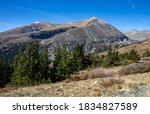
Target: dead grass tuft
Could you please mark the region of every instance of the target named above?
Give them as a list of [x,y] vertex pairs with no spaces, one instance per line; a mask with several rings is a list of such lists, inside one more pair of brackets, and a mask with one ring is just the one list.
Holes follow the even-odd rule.
[[126,66],[119,71],[119,74],[122,75],[134,74],[139,73],[150,72],[150,62],[141,62],[137,63],[134,63]]
[[88,70],[80,72],[72,74],[72,76],[71,74],[69,79],[72,81],[75,81],[84,80],[98,78],[106,77],[110,77],[114,76],[114,72],[112,71],[106,71],[100,68],[96,68],[98,69],[94,69],[90,71],[86,71]]
[[101,85],[106,88],[112,86],[116,84],[120,84],[124,82],[124,80],[123,80],[119,77],[109,77],[111,78],[103,79],[101,80],[100,85]]

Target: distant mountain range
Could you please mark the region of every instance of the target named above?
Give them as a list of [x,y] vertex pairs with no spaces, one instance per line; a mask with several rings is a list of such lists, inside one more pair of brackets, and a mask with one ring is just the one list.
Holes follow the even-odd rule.
[[0,33],[0,48],[2,51],[4,56],[6,51],[10,53],[13,57],[13,54],[17,52],[17,51],[20,47],[22,43],[24,43],[28,41],[32,41],[33,39],[37,39],[39,40],[41,44],[48,44],[49,50],[50,53],[53,54],[55,48],[62,45],[66,45],[69,49],[71,49],[78,43],[85,46],[84,47],[85,52],[101,52],[106,50],[110,44],[115,47],[119,47],[135,43],[135,39],[131,39],[127,37],[127,36],[110,24],[103,21],[97,18],[93,17],[92,18],[85,20],[73,22],[65,24],[58,24],[46,22],[36,22],[26,26],[20,27],[15,29]]
[[141,30],[143,31],[135,30],[130,30],[130,31],[123,33],[131,39],[138,41],[142,41],[149,40],[150,38],[150,30]]

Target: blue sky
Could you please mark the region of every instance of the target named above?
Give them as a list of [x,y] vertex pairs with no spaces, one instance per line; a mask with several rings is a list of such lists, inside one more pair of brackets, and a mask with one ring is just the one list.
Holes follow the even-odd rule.
[[14,28],[28,24],[38,21],[43,22],[47,22],[64,23],[73,21],[78,20],[86,19],[94,16],[95,17],[99,18],[113,25],[122,31],[127,31],[133,29],[143,30],[146,29],[150,29],[150,0],[0,0],[0,32]]

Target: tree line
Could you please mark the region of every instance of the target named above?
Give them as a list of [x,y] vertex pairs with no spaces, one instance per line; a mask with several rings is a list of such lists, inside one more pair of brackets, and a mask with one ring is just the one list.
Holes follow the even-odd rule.
[[[55,49],[54,56],[55,57],[53,61],[49,59],[48,51],[48,47],[49,46],[45,45],[41,47],[38,40],[34,40],[36,41],[30,42],[25,46],[24,44],[20,49],[17,55],[15,56],[12,64],[8,64],[6,65],[3,61],[1,56],[0,59],[0,87],[4,87],[8,82],[12,86],[28,86],[37,85],[45,83],[53,83],[64,80],[70,77],[69,76],[69,75],[75,72],[89,68],[96,67],[111,67],[121,65],[126,65],[132,62],[137,62],[140,58],[140,57],[135,50],[132,50],[128,53],[121,54],[110,46],[106,55],[103,55],[99,56],[93,53],[85,54],[83,48],[85,46],[77,44],[73,50],[71,51],[67,49],[65,45],[62,46]],[[147,52],[143,55],[148,56],[149,52]]]

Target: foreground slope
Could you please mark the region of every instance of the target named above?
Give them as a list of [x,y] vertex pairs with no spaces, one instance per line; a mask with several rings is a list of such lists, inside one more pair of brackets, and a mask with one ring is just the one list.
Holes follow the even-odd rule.
[[[130,64],[130,65],[111,68],[98,68],[87,70],[81,71],[75,74],[73,74],[66,80],[62,82],[57,83],[47,84],[37,86],[29,87],[12,88],[6,87],[7,88],[0,89],[0,96],[35,96],[33,97],[38,96],[42,97],[46,96],[48,97],[73,96],[79,97],[84,96],[123,96],[127,97],[132,96],[150,97],[150,59],[149,57],[147,58],[142,58],[139,62]],[[135,73],[137,74],[132,74]]]
[[[129,75],[121,77],[102,78],[98,78],[85,80],[70,82],[63,82],[52,84],[48,84],[37,86],[32,87],[16,88],[8,88],[0,89],[0,96],[9,96],[14,97],[19,96],[17,97],[24,96],[44,97],[48,97],[75,96],[80,96],[78,97],[87,96],[126,96],[124,97],[130,96],[134,96],[139,97],[137,96],[146,97],[150,97],[150,73],[145,73],[143,74],[139,74]],[[112,83],[113,82],[109,82],[113,80],[116,80]],[[108,86],[104,86],[107,85],[108,83]]]

